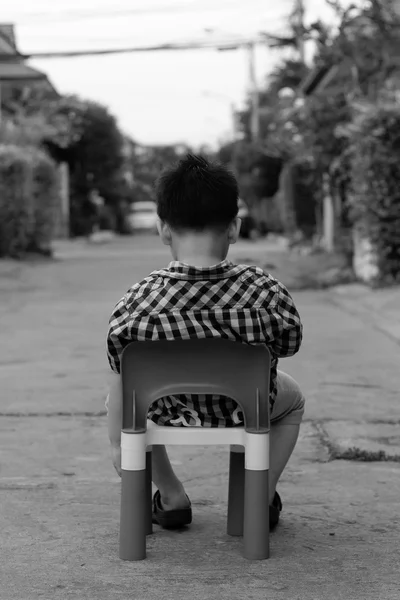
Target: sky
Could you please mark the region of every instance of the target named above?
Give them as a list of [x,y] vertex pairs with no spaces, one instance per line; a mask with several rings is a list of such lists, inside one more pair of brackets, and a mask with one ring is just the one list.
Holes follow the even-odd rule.
[[[138,142],[145,144],[163,144],[186,143],[196,148],[203,144],[212,146],[232,137],[232,107],[241,108],[249,88],[249,57],[245,48],[220,53],[215,49],[165,52],[143,52],[110,56],[31,60],[30,64],[46,73],[61,94],[73,94],[105,104],[116,117],[122,130]],[[147,46],[173,42],[239,39],[249,39],[263,31],[283,34],[286,17],[292,8],[294,0],[59,0],[35,0],[34,4],[23,0],[14,0],[1,10],[1,23],[15,23],[18,48],[25,53]],[[261,86],[281,56],[278,51],[259,45],[255,51],[256,81]],[[306,0],[306,20],[331,19],[332,15],[324,0]]]

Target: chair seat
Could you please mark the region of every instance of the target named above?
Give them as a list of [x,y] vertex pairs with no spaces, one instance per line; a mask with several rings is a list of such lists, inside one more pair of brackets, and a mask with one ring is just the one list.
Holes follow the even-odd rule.
[[224,428],[186,427],[160,426],[149,420],[147,421],[146,446],[159,445],[214,445],[219,446],[228,445],[232,445],[245,446],[246,430],[241,426],[230,428]]

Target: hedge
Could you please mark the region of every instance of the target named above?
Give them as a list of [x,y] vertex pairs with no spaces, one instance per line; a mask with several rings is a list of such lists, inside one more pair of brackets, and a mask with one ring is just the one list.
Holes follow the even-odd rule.
[[55,224],[56,211],[59,201],[57,168],[51,159],[37,148],[29,148],[10,145],[0,145],[0,256],[20,257],[27,252],[49,252]]
[[352,218],[357,228],[365,238],[369,240],[376,258],[379,274],[378,279],[387,283],[400,282],[400,108],[396,105],[373,107],[358,120],[354,135],[351,162],[351,183],[352,193],[351,204]]

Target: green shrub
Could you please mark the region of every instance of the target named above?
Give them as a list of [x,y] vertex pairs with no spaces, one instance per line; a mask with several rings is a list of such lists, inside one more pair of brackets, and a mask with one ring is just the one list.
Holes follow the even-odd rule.
[[56,167],[52,160],[43,153],[38,153],[35,148],[32,158],[32,164],[33,168],[32,177],[32,191],[33,213],[32,228],[30,232],[28,250],[38,252],[46,252],[50,250],[50,246],[56,224],[57,210],[60,205],[59,186],[59,180]]
[[319,193],[319,180],[315,169],[310,160],[298,157],[294,162],[293,167],[293,183],[294,187],[293,194],[293,200],[296,223],[299,230],[303,232],[306,237],[311,237],[316,231],[316,227],[317,223],[316,218]]
[[27,148],[3,144],[0,148],[0,256],[21,257],[26,251],[48,252],[54,225],[55,210],[58,197],[57,184],[57,173],[55,165],[46,155],[36,148]]
[[400,108],[396,105],[372,107],[357,120],[353,129],[351,165],[351,212],[354,223],[363,236],[369,239],[377,259],[380,281],[389,283],[400,282]]
[[21,148],[13,146],[0,146],[0,256],[18,257],[23,253],[27,246],[29,239],[29,233],[32,227],[32,212],[31,191],[32,167],[29,155]]

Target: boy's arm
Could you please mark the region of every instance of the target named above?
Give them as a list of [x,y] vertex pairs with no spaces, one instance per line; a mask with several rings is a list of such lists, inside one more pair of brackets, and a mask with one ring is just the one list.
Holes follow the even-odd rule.
[[267,343],[276,357],[280,358],[292,356],[297,353],[301,346],[303,334],[303,328],[299,314],[292,298],[285,286],[277,281],[276,302],[273,303],[273,307],[269,309],[271,329],[270,331],[271,341]]
[[109,394],[107,399],[108,421],[108,430],[110,442],[113,448],[119,448],[121,436],[122,418],[122,386],[120,372],[120,357],[125,346],[131,341],[129,335],[128,329],[129,321],[129,314],[126,308],[125,297],[115,307],[109,321],[109,327],[107,337],[107,355],[111,370]]
[[111,377],[110,388],[108,398],[108,433],[110,442],[112,447],[119,448],[121,440],[122,414],[122,387],[120,375],[114,373]]

